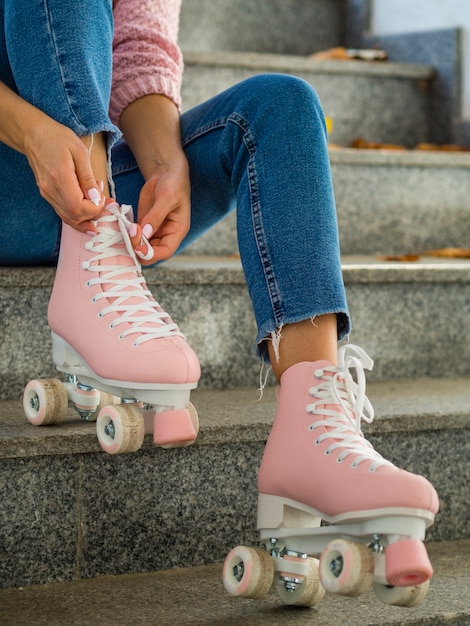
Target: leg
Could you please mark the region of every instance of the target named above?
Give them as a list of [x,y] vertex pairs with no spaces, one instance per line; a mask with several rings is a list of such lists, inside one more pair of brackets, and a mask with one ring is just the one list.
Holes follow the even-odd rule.
[[[110,146],[119,134],[107,114],[111,81],[112,2],[73,1],[67,4],[55,0],[45,3],[35,0],[31,3],[23,0],[2,0],[0,8],[5,26],[4,39],[0,40],[0,79],[24,98],[61,123],[69,127],[89,146],[93,134],[92,160],[97,179],[107,182],[105,138]],[[0,189],[2,200],[3,237],[0,241],[0,262],[4,264],[34,264],[53,263],[57,257],[61,226],[60,221],[48,203],[39,195],[34,178],[25,157],[2,145],[0,149]],[[35,224],[34,230],[29,228],[31,223]],[[102,54],[108,48],[109,54]]]
[[337,317],[334,313],[319,316],[312,320],[304,320],[298,323],[288,324],[282,328],[277,354],[273,340],[268,343],[268,352],[270,360],[276,378],[279,382],[281,377],[286,370],[297,363],[325,360],[337,364]]
[[258,324],[258,350],[263,359],[269,357],[278,378],[286,368],[298,360],[335,359],[337,339],[350,329],[340,267],[335,209],[322,111],[314,91],[303,81],[288,76],[268,75],[248,80],[184,115],[182,121],[184,143],[192,178],[193,225],[188,242],[204,227],[207,214],[223,216],[222,207],[237,207],[237,224],[240,253]]
[[[303,516],[312,513],[332,523],[353,516],[375,519],[394,510],[430,523],[438,508],[437,493],[425,478],[402,471],[381,457],[365,439],[360,429],[361,420],[373,421],[373,410],[365,395],[364,370],[373,364],[361,349],[351,345],[336,351],[336,341],[350,330],[341,272],[334,202],[323,117],[317,97],[307,84],[294,78],[270,75],[251,79],[183,116],[183,137],[192,175],[194,219],[191,238],[209,215],[222,214],[221,207],[236,204],[239,249],[258,325],[257,350],[263,358],[269,356],[280,382],[277,412],[262,460],[257,484],[261,495],[259,514],[261,528],[273,529],[288,522],[283,519],[284,507],[297,508]],[[348,370],[356,368],[356,383]]]
[[[182,116],[183,143],[190,166],[192,205],[191,230],[182,245],[181,250],[237,205],[240,248],[259,326],[272,333],[275,341],[262,342],[259,350],[267,350],[277,378],[291,365],[299,361],[325,359],[336,362],[338,323],[335,312],[346,310],[338,258],[335,212],[321,111],[312,90],[302,82],[288,77],[260,77],[242,83]],[[113,152],[113,163],[117,193],[121,201],[137,206],[138,197],[143,181],[129,149],[122,141]],[[280,94],[287,94],[286,108],[293,121],[279,116],[276,129],[267,140],[259,119],[273,118],[259,101],[258,93],[267,94],[263,101],[269,103]],[[318,291],[324,292],[323,281],[332,284],[331,302],[321,302],[318,298],[314,309],[309,303],[310,291],[304,278],[311,273],[317,275]],[[298,125],[297,90],[304,91],[313,110],[305,112],[304,117],[311,120],[311,124]],[[291,171],[286,172],[285,158],[278,156],[283,151],[293,154],[301,151]],[[289,302],[291,286],[295,281],[294,276],[299,279],[295,290],[304,297],[297,302]],[[285,233],[289,233],[293,246],[286,254]],[[269,257],[278,256],[275,269],[269,266]],[[258,222],[259,228],[253,236],[252,222]],[[344,313],[341,321],[343,333],[347,325]],[[331,266],[322,278],[322,266]],[[316,267],[314,249],[320,250]],[[289,308],[298,307],[292,315]],[[304,226],[299,229],[295,219]],[[299,311],[305,304],[305,314]]]

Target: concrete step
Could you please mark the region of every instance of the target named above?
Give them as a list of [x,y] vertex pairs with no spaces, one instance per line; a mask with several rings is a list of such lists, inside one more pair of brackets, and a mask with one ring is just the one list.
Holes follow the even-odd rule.
[[182,91],[184,109],[188,109],[240,81],[257,74],[277,72],[296,75],[312,84],[318,92],[326,113],[333,121],[332,142],[347,146],[359,135],[373,141],[401,144],[411,148],[430,137],[428,91],[434,72],[430,66],[394,63],[366,63],[359,61],[324,61],[312,60],[304,56],[236,52],[184,50],[185,66]]
[[470,570],[469,566],[470,540],[429,544],[428,549],[434,565],[435,573],[426,602],[416,609],[402,609],[381,604],[371,592],[354,599],[328,594],[316,609],[300,609],[282,605],[274,588],[264,600],[231,599],[224,591],[221,582],[222,565],[172,570],[148,574],[104,577],[67,583],[59,583],[20,589],[0,590],[0,621],[4,626],[35,625],[61,626],[72,624],[76,626],[128,626],[133,623],[142,626],[225,626],[232,623],[255,626],[306,626],[314,623],[329,626],[346,623],[350,626],[363,626],[369,624],[388,626],[416,625],[449,626],[463,626],[470,623],[468,592],[470,584]]
[[[33,427],[25,421],[20,401],[0,402],[0,526],[0,587],[17,587],[110,575],[145,572],[221,562],[234,545],[256,545],[256,474],[275,411],[275,394],[272,388],[266,389],[261,402],[256,388],[227,391],[196,391],[191,397],[199,412],[201,426],[200,435],[193,447],[168,450],[154,447],[149,435],[139,453],[111,456],[101,451],[96,440],[94,423],[78,421],[72,408],[65,423],[47,427]],[[430,478],[441,497],[441,511],[428,534],[429,541],[453,541],[470,537],[470,448],[469,378],[420,379],[370,383],[367,394],[375,407],[376,418],[372,425],[365,425],[364,432],[381,454],[401,466]]]
[[[343,272],[354,328],[351,341],[365,348],[375,361],[375,367],[369,378],[374,380],[421,376],[443,377],[470,375],[470,345],[460,338],[470,335],[469,299],[470,275],[470,260],[438,260],[424,259],[415,263],[382,262],[372,257],[343,257]],[[255,323],[240,261],[234,257],[186,257],[180,256],[159,267],[146,270],[147,283],[159,302],[176,319],[200,358],[203,372],[200,386],[204,389],[213,388],[224,389],[258,384],[260,372],[259,362],[254,354]],[[13,399],[21,396],[24,385],[32,378],[57,376],[51,357],[50,334],[47,325],[47,306],[55,272],[54,268],[0,268],[0,399]]]
[[[330,157],[337,208],[342,253],[346,255],[355,254],[379,254],[383,255],[412,253],[447,247],[469,247],[467,234],[470,230],[469,198],[470,194],[470,154],[465,153],[340,149],[330,149]],[[201,255],[209,254],[222,255],[236,254],[238,250],[236,234],[236,217],[234,213],[217,225],[192,245],[184,254]]]
[[230,0],[183,0],[180,21],[179,39],[182,46],[195,50],[213,51],[220,50],[267,52],[282,54],[307,54],[340,45],[344,36],[346,13],[346,3],[342,0],[261,0],[239,0],[235,3]]

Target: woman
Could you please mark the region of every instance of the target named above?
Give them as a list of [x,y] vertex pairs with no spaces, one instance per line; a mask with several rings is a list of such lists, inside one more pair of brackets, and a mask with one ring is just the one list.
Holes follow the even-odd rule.
[[[280,75],[263,75],[247,80],[180,116],[181,53],[177,45],[179,0],[117,0],[113,2],[0,0],[4,29],[0,43],[0,182],[2,202],[1,264],[7,265],[56,263],[60,243],[59,267],[49,308],[55,362],[59,369],[92,372],[95,379],[176,394],[175,406],[200,377],[198,359],[168,315],[153,301],[144,283],[136,255],[145,266],[172,257],[236,206],[239,249],[258,326],[256,348],[261,359],[269,362],[280,385],[277,413],[261,466],[258,482],[265,509],[259,514],[266,524],[278,518],[286,501],[317,511],[326,520],[365,512],[373,517],[390,511],[420,510],[429,521],[438,510],[437,494],[426,479],[400,470],[382,458],[362,436],[360,418],[372,419],[373,411],[364,395],[362,369],[372,364],[363,351],[355,347],[337,349],[338,339],[350,333],[350,322],[342,280],[335,210],[323,113],[314,89],[298,78]],[[352,364],[358,371],[358,391],[347,368]],[[134,217],[123,205],[135,206]]]

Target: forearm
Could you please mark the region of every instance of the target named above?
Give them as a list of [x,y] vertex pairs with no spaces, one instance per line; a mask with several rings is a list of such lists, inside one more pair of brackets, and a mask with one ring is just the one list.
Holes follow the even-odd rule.
[[22,154],[26,154],[26,149],[25,145],[31,130],[51,120],[48,116],[32,105],[27,102],[14,92],[7,87],[4,83],[0,82],[0,141]]
[[181,143],[180,122],[179,113],[174,103],[167,97],[156,94],[152,94],[138,99],[124,109],[120,119],[120,126],[125,138],[135,157],[143,176],[147,180],[172,164],[180,163],[184,167],[186,163]]

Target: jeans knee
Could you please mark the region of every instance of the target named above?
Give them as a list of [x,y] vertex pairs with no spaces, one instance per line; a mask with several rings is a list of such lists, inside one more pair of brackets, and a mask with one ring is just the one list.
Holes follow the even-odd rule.
[[324,116],[322,106],[318,95],[313,86],[303,79],[295,76],[284,74],[261,74],[245,81],[245,87],[248,91],[249,96],[259,117],[268,116],[271,120],[276,119],[290,126],[293,122],[298,123],[300,119],[304,122],[309,121],[316,124],[319,120],[324,127]]

